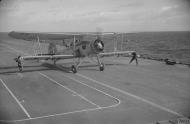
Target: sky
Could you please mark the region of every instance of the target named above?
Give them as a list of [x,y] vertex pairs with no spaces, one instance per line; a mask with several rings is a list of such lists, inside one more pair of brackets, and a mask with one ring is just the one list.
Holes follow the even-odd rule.
[[96,32],[98,28],[106,32],[131,32],[154,31],[190,31],[190,0],[1,0],[0,5],[0,32],[11,31],[23,31],[46,32]]

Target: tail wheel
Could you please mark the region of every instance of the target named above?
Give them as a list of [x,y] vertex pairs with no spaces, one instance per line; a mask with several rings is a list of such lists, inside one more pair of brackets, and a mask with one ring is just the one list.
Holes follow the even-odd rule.
[[99,71],[104,71],[104,64],[101,64],[99,68],[101,70]]
[[77,73],[77,71],[76,66],[72,65],[71,70],[73,73]]

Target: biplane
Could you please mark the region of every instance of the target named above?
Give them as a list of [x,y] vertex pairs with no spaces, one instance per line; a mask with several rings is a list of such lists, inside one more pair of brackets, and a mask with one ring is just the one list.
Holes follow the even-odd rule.
[[[104,43],[102,40],[102,35],[110,35],[110,33],[101,33],[101,35],[93,34],[94,33],[89,34],[81,33],[42,33],[22,32],[17,32],[13,31],[9,33],[9,37],[10,36],[14,38],[26,40],[30,41],[34,41],[39,44],[42,42],[46,42],[49,43],[48,49],[48,53],[45,53],[37,52],[33,55],[18,56],[15,60],[18,64],[19,70],[22,71],[23,69],[23,61],[38,60],[52,60],[55,65],[58,60],[71,59],[73,59],[73,65],[71,66],[71,70],[73,73],[77,73],[77,70],[81,64],[81,58],[88,57],[95,57],[97,61],[96,61],[100,71],[104,71],[104,63],[99,59],[102,57],[107,56],[128,54],[130,54],[136,51],[123,51],[105,52],[104,49]],[[63,42],[64,45],[64,40],[67,39],[73,39],[73,42],[68,45],[65,45],[69,49],[73,52],[70,54],[57,53],[56,43],[59,41],[59,42]],[[81,40],[85,35],[97,35],[95,40],[91,41]]]

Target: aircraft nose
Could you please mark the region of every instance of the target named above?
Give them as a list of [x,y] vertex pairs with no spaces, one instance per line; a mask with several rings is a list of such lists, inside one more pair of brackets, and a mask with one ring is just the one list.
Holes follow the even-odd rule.
[[97,39],[96,41],[95,39],[94,46],[96,52],[102,52],[104,48],[104,46],[103,41],[102,41],[99,39]]
[[103,45],[102,41],[98,43],[99,50],[102,51],[104,49],[104,45]]
[[101,43],[98,43],[99,48],[102,49],[103,47]]

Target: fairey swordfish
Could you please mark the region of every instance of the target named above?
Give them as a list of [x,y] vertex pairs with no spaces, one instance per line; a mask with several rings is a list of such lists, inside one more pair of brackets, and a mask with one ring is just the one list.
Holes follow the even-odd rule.
[[[127,54],[130,55],[136,51],[120,51],[108,52],[104,52],[104,43],[99,35],[94,41],[75,40],[80,39],[85,36],[88,35],[94,35],[96,34],[74,33],[42,33],[22,32],[17,32],[13,31],[9,33],[9,37],[10,36],[14,38],[32,41],[34,41],[34,40],[38,43],[43,42],[41,41],[49,43],[48,52],[49,53],[43,54],[37,53],[36,55],[32,55],[18,56],[15,60],[18,64],[19,70],[21,71],[23,70],[23,66],[22,62],[24,61],[35,60],[52,60],[56,65],[56,61],[66,59],[72,59],[74,60],[72,67],[71,65],[71,70],[73,73],[77,73],[77,69],[78,69],[81,63],[81,58],[88,57],[96,57],[98,66],[99,66],[99,70],[102,71],[104,70],[104,64],[101,60],[100,62],[100,57],[104,56],[121,55]],[[72,50],[72,54],[61,54],[57,52],[57,50],[56,46],[57,40],[64,42],[64,39],[73,39],[73,41],[69,46],[65,45],[70,49]],[[103,33],[100,35],[109,35],[110,33]],[[72,58],[78,58],[75,60]]]

